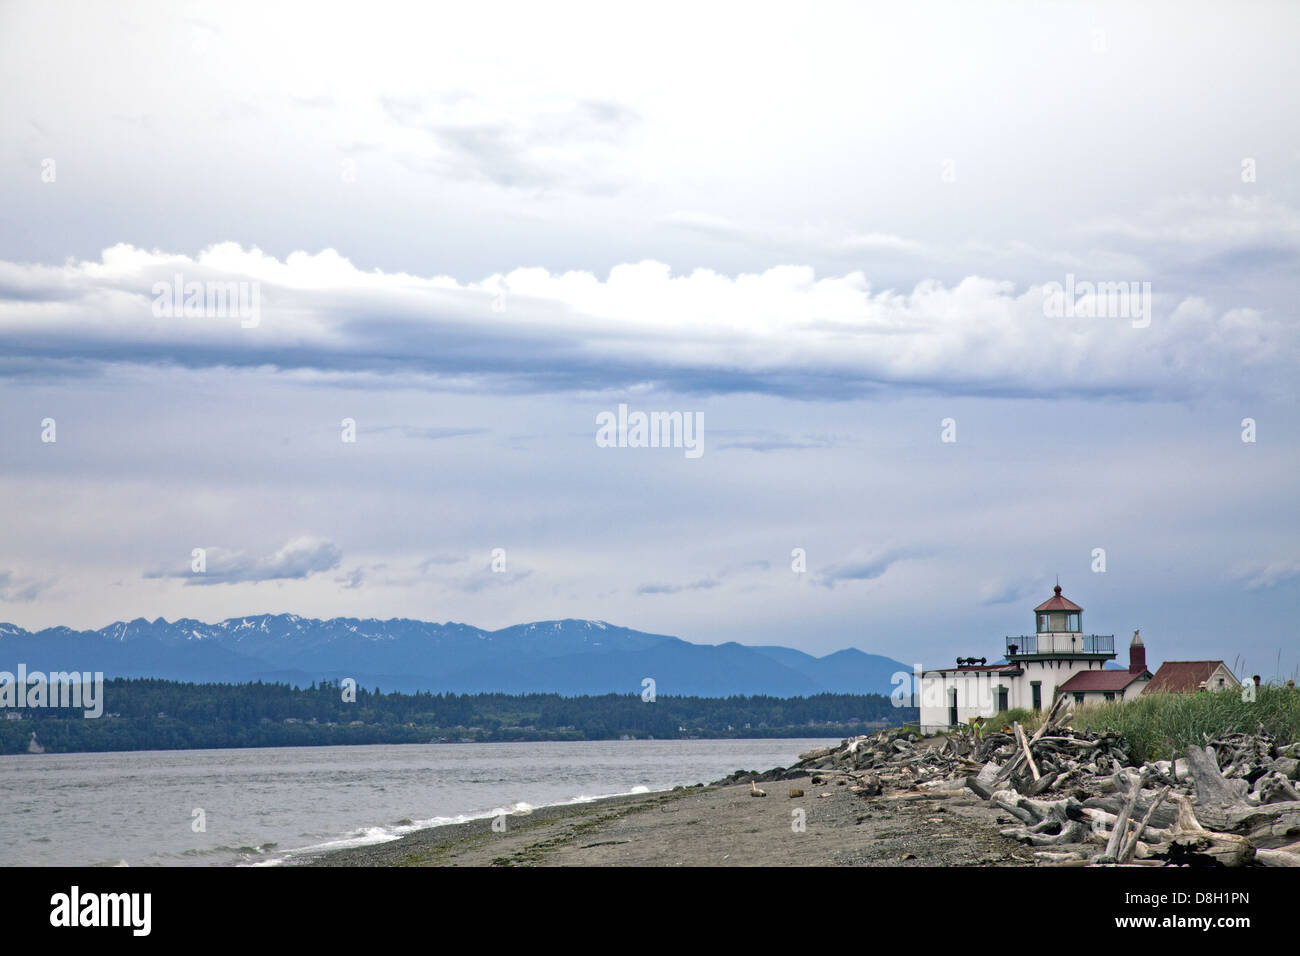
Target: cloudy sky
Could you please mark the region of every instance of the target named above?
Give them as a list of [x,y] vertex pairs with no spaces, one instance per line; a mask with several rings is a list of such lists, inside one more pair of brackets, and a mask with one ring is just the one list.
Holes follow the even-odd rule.
[[[0,621],[93,628],[134,616],[213,619],[263,612],[459,620],[486,627],[561,617],[594,618],[702,642],[780,643],[821,654],[849,645],[932,666],[958,654],[997,655],[1059,578],[1093,632],[1144,635],[1152,660],[1219,657],[1271,676],[1300,667],[1300,426],[1296,419],[1300,284],[1300,9],[1293,4],[1057,4],[579,5],[311,5],[0,3]],[[618,408],[703,415],[703,450],[598,447],[595,418]],[[165,309],[163,299],[194,284],[236,283],[249,309]],[[1085,283],[1125,283],[1128,313]]]

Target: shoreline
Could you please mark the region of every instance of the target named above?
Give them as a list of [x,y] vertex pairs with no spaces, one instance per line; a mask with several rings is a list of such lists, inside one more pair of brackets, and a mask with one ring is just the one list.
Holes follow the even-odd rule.
[[587,802],[555,805],[506,816],[504,832],[494,831],[491,816],[419,830],[391,841],[324,852],[284,862],[284,866],[338,867],[411,866],[1034,866],[1032,850],[999,834],[998,811],[974,796],[901,792],[864,799],[845,786],[811,785],[809,777],[763,784],[767,797],[752,798],[749,784],[713,785],[601,798]]
[[[550,818],[555,810],[561,812],[569,808],[577,808],[630,798],[642,798],[694,787],[679,787],[655,790],[637,787],[628,792],[607,794],[594,797],[578,797],[551,804],[532,805],[525,801],[519,801],[520,809],[496,812],[486,811],[474,814],[457,814],[462,819],[449,819],[445,822],[423,825],[397,836],[354,845],[326,848],[325,844],[303,847],[288,851],[283,858],[242,865],[270,866],[317,865],[313,862],[337,854],[372,849],[422,834],[465,827],[476,831],[478,824],[488,824],[504,814],[509,819],[525,819],[537,813]],[[346,836],[331,842],[344,842]],[[694,788],[703,787],[703,784],[695,784]]]

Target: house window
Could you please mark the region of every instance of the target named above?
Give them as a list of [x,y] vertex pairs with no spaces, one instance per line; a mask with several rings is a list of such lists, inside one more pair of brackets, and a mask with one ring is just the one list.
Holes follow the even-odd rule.
[[1084,694],[1081,692],[1074,692],[1073,696],[1076,703],[1083,703],[1084,699]]
[[1115,696],[1114,692],[1104,692],[1104,699],[1107,701],[1115,701]]

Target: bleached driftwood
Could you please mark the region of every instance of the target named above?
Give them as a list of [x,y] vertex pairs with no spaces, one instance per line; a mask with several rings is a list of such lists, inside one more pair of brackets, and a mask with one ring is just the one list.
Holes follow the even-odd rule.
[[[1132,835],[1124,841],[1117,859],[1120,864],[1129,862],[1133,858],[1140,840],[1146,830],[1152,816],[1172,790],[1169,786],[1165,786],[1159,792],[1135,829]],[[1140,781],[1135,788],[1135,796],[1141,792]]]
[[1035,763],[1022,727],[1018,721],[1013,723],[1013,727],[1015,735],[1020,745],[1026,761],[1036,781],[1040,779],[1041,775]]

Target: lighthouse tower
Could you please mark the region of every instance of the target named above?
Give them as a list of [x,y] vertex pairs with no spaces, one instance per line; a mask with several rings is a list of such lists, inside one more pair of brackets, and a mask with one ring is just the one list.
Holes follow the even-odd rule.
[[1064,596],[1060,584],[1054,587],[1053,596],[1034,608],[1035,634],[1006,637],[1006,660],[1021,666],[1023,673],[1018,682],[1028,687],[1027,705],[1035,709],[1042,709],[1045,701],[1053,701],[1057,687],[1079,672],[1104,669],[1106,662],[1115,659],[1114,635],[1084,634],[1082,628],[1083,608]]

